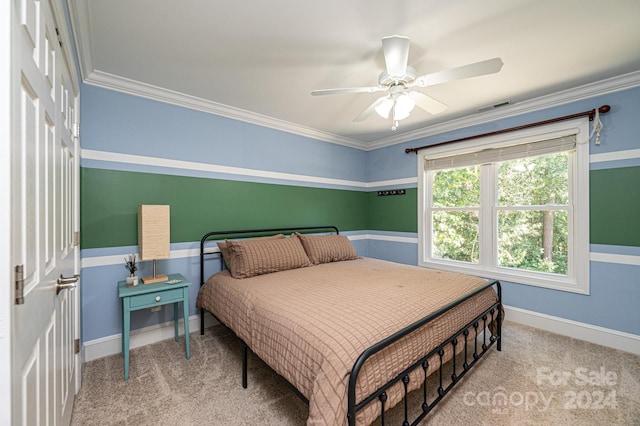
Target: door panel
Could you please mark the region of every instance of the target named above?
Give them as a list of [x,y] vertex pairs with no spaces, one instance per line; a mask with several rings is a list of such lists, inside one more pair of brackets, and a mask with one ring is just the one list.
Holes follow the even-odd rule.
[[78,94],[73,85],[68,61],[57,37],[57,26],[51,2],[60,0],[15,0],[13,56],[12,106],[16,116],[12,119],[11,174],[13,178],[11,202],[11,259],[13,265],[24,265],[24,302],[15,306],[12,313],[12,425],[68,425],[70,420],[76,387],[76,356],[74,352],[77,295],[70,290],[56,291],[57,278],[73,276],[78,270],[78,247],[74,245],[73,233],[78,224],[78,143],[72,131],[75,125]]

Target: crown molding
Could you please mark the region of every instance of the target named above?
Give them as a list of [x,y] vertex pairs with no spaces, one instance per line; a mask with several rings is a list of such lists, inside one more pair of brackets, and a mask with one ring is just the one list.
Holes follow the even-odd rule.
[[88,9],[88,2],[85,0],[67,0],[67,4],[71,23],[71,29],[80,67],[82,81],[85,82],[86,76],[90,74],[94,68],[93,61],[93,52],[91,46],[91,33],[89,28],[90,20]]
[[556,93],[517,103],[509,107],[452,120],[404,134],[367,143],[314,129],[252,112],[155,86],[93,70],[85,79],[85,83],[133,95],[180,106],[298,135],[367,151],[373,150],[455,130],[541,110],[640,86],[640,71],[562,91]]
[[90,27],[89,0],[67,0],[76,49],[80,65],[82,78],[84,83],[141,97],[205,112],[314,139],[359,149],[369,151],[451,131],[557,106],[597,96],[640,86],[640,71],[635,72],[524,101],[502,108],[447,121],[402,134],[367,142],[330,133],[234,107],[229,106],[171,90],[95,70],[93,56]]
[[51,5],[56,22],[59,40],[58,40],[61,44],[62,55],[70,74],[71,82],[74,91],[77,95],[80,89],[78,75],[74,61],[74,52],[67,48],[72,46],[67,25],[63,25],[59,23],[66,23],[65,16],[61,1],[52,1]]
[[367,149],[367,144],[361,141],[329,133],[242,109],[226,105],[141,82],[98,71],[93,71],[86,77],[84,83],[145,98],[196,110],[241,121],[314,139],[359,149]]
[[377,140],[367,145],[367,150],[371,150],[394,145],[467,127],[478,125],[566,104],[607,94],[634,88],[640,86],[640,70],[632,73],[626,74],[566,90],[517,103],[511,106],[463,117],[420,129],[397,136]]
[[83,82],[87,84],[166,103],[172,104],[245,122],[310,138],[359,149],[366,149],[367,144],[358,140],[337,135],[238,108],[218,103],[182,93],[96,70],[94,66],[90,25],[89,0],[67,0],[74,38],[79,60]]

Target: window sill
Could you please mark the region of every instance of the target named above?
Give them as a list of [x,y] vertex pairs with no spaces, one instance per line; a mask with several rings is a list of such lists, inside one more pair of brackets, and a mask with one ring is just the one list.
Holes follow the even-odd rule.
[[528,285],[561,291],[576,293],[585,295],[589,295],[589,282],[581,284],[574,279],[554,274],[540,272],[536,273],[523,271],[518,271],[508,268],[495,267],[495,268],[483,267],[479,265],[473,266],[459,262],[440,262],[432,260],[419,262],[419,266],[423,267],[460,273],[514,283]]

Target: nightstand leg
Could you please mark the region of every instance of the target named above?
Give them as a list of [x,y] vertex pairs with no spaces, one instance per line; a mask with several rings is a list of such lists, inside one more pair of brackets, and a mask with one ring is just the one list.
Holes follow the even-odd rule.
[[123,345],[124,367],[124,381],[128,380],[129,374],[129,348],[130,326],[130,313],[129,308],[123,305]]
[[174,329],[175,341],[177,342],[179,339],[179,316],[178,318],[179,312],[179,304],[180,303],[176,302],[172,305],[174,305]]
[[186,352],[186,358],[190,360],[190,353],[189,330],[189,313],[188,292],[188,288],[184,288],[184,293],[183,311],[184,319],[185,338]]

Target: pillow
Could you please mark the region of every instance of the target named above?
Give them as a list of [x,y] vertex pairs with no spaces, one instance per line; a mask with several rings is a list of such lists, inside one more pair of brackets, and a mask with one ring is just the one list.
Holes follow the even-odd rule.
[[[231,269],[231,255],[227,244],[228,240],[216,243],[217,245],[228,269]],[[246,241],[252,240],[265,239],[281,239],[286,238],[283,233],[270,236],[258,237],[247,240]]]
[[229,269],[233,278],[247,278],[258,275],[298,268],[312,265],[299,239],[295,236],[290,238],[270,239],[259,239],[232,241],[227,240],[227,246],[229,250],[231,258],[231,263]]
[[297,233],[298,237],[301,241],[307,255],[312,263],[316,264],[356,259],[357,255],[356,251],[350,240],[346,236],[338,235],[304,235]]

